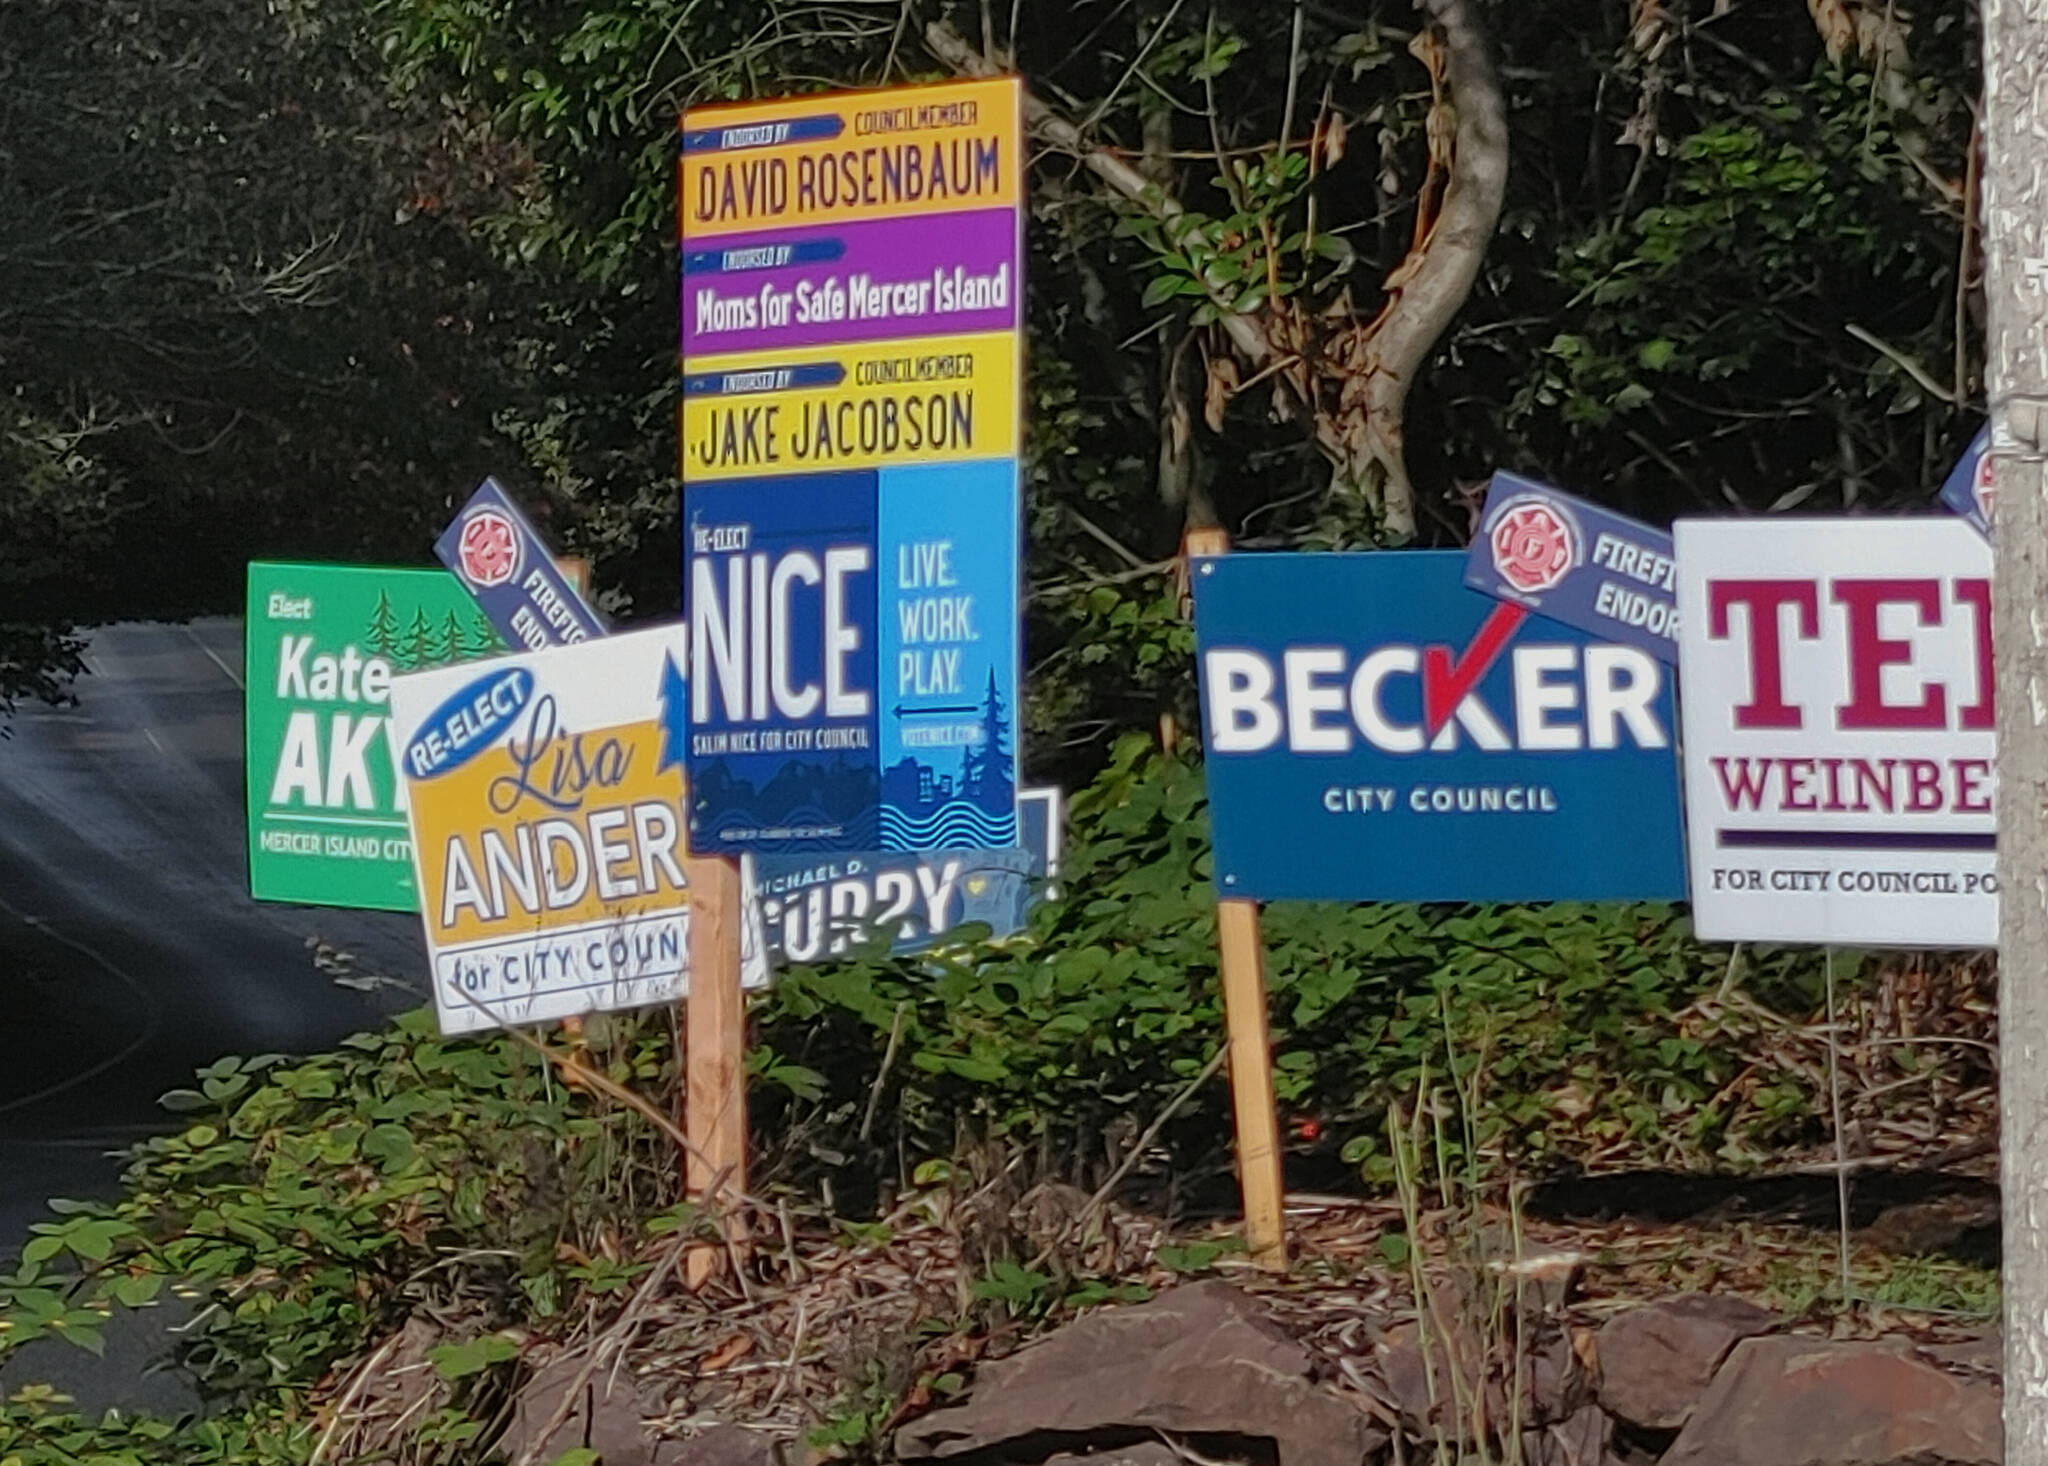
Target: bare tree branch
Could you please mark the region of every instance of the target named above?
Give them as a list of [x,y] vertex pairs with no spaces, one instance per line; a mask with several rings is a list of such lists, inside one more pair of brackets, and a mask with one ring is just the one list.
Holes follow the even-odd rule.
[[[1207,293],[1230,345],[1254,370],[1253,381],[1271,375],[1285,383],[1310,425],[1316,446],[1334,465],[1333,488],[1341,495],[1359,496],[1376,514],[1384,537],[1405,540],[1416,530],[1414,492],[1405,461],[1402,418],[1414,377],[1472,290],[1503,204],[1508,168],[1508,136],[1503,99],[1472,0],[1417,0],[1430,24],[1414,48],[1431,70],[1435,101],[1430,116],[1432,170],[1417,200],[1416,244],[1384,283],[1384,307],[1371,321],[1311,319],[1295,304],[1270,297],[1253,312],[1234,309],[1232,293],[1212,284]],[[1177,198],[1117,153],[1089,140],[1084,130],[1027,91],[1026,121],[1040,140],[1073,156],[1114,193],[1157,219],[1168,242],[1182,248],[1198,226]],[[964,75],[993,76],[1003,71],[944,21],[927,26],[926,44],[935,55]]]
[[1363,427],[1367,457],[1386,475],[1383,496],[1385,525],[1392,535],[1412,535],[1416,526],[1412,485],[1408,479],[1402,435],[1406,400],[1415,376],[1439,338],[1470,295],[1503,207],[1509,166],[1509,141],[1504,101],[1472,0],[1419,0],[1440,38],[1454,124],[1448,180],[1435,223],[1389,280],[1391,299],[1373,333],[1370,356],[1365,364],[1366,409]]
[[[1120,157],[1086,140],[1080,129],[1027,89],[1024,106],[1027,125],[1047,142],[1077,159],[1115,192],[1147,209],[1164,227],[1168,239],[1178,245],[1191,225],[1180,202]],[[926,27],[927,46],[935,55],[965,75],[987,77],[1003,74],[1001,68],[985,57],[947,22],[935,21]],[[1222,323],[1234,346],[1257,364],[1263,363],[1272,350],[1260,323],[1250,315],[1226,313]],[[1219,306],[1227,306],[1227,300],[1219,298]]]

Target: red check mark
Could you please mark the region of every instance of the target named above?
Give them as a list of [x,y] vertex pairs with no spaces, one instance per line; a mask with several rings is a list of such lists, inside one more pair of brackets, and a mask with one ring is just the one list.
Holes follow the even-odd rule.
[[1519,605],[1504,602],[1496,606],[1454,664],[1448,646],[1434,645],[1424,648],[1422,672],[1424,713],[1427,736],[1432,739],[1449,722],[1459,704],[1480,682],[1512,638],[1529,612]]

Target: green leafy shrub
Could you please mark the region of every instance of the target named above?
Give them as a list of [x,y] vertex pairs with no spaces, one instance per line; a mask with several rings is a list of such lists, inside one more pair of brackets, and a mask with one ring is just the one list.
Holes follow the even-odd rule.
[[[528,1049],[506,1036],[442,1041],[428,1012],[413,1013],[381,1033],[350,1039],[334,1053],[302,1061],[224,1059],[201,1073],[198,1089],[174,1092],[165,1102],[188,1116],[183,1131],[139,1145],[126,1177],[126,1198],[111,1206],[64,1204],[67,1216],[35,1227],[16,1271],[0,1280],[8,1321],[0,1349],[54,1334],[93,1348],[106,1304],[147,1302],[171,1279],[197,1289],[210,1305],[191,1351],[194,1365],[217,1391],[305,1390],[333,1364],[384,1333],[425,1300],[475,1320],[477,1334],[506,1321],[550,1317],[577,1288],[604,1238],[616,1240],[672,1200],[667,1144],[640,1115],[562,1085]],[[590,1035],[607,1049],[589,1059],[619,1081],[660,1088],[665,1059],[652,1026],[597,1024]]]
[[[1664,905],[1496,907],[1281,904],[1262,916],[1280,1101],[1331,1149],[1385,1182],[1384,1120],[1389,1100],[1411,1095],[1424,1062],[1452,1045],[1462,1080],[1477,1067],[1487,1111],[1479,1132],[1531,1164],[1570,1165],[1626,1149],[1639,1164],[1754,1163],[1768,1147],[1817,1134],[1808,1081],[1789,1072],[1730,1091],[1774,1020],[1771,1003],[1804,1017],[1817,999],[1818,961],[1799,951],[1752,955],[1739,1004],[1711,1001],[1730,973],[1726,953],[1701,947],[1680,911]],[[950,1151],[963,1128],[1035,1142],[1052,1170],[1079,1179],[1177,1094],[1214,1053],[1222,1034],[1205,796],[1200,769],[1132,736],[1072,806],[1079,839],[1064,865],[1061,898],[1041,905],[1024,940],[901,961],[874,950],[843,963],[788,972],[760,1005],[758,1065],[788,1063],[817,1078],[816,1090],[774,1113],[775,1128],[849,1183]],[[1188,1104],[1161,1137],[1181,1173],[1227,1167],[1228,1101],[1220,1080]],[[857,1135],[879,1086],[889,1127]]]
[[265,1415],[176,1424],[145,1417],[125,1417],[112,1411],[96,1422],[80,1417],[65,1399],[45,1387],[31,1387],[0,1403],[0,1466],[187,1466],[303,1466],[317,1436],[308,1424]]
[[[241,1403],[237,1440],[294,1439],[334,1374],[429,1304],[442,1337],[429,1357],[457,1402],[434,1417],[441,1441],[464,1448],[486,1428],[463,1411],[493,1409],[527,1330],[633,1287],[637,1239],[694,1223],[677,1201],[674,1148],[641,1113],[565,1083],[520,1035],[441,1039],[424,1011],[311,1060],[223,1059],[166,1099],[186,1128],[137,1147],[120,1203],[71,1205],[33,1231],[15,1273],[0,1277],[0,1350],[51,1335],[94,1348],[107,1307],[146,1302],[175,1282],[204,1300],[190,1359],[213,1389]],[[828,1183],[846,1212],[989,1142],[1034,1159],[1036,1175],[1097,1182],[1214,1057],[1222,1035],[1206,813],[1200,768],[1131,738],[1073,805],[1080,837],[1026,935],[899,960],[880,951],[789,973],[755,1005],[757,1043],[749,1058],[759,1171],[756,1185]],[[1325,1163],[1386,1180],[1389,1106],[1448,1079],[1475,1113],[1450,1141],[1540,1167],[1622,1155],[1671,1165],[1758,1158],[1768,1144],[1818,1135],[1809,1079],[1759,1057],[1774,1003],[1804,1018],[1816,1000],[1809,956],[1751,954],[1739,1002],[1719,1000],[1732,970],[1670,907],[1458,907],[1282,905],[1263,919],[1279,1099]],[[675,1080],[668,1014],[589,1019],[578,1059],[665,1106]],[[1227,1176],[1231,1128],[1224,1084],[1198,1084],[1159,1136],[1153,1175]],[[85,1427],[34,1399],[0,1417],[0,1463],[67,1460],[24,1453]],[[1011,1263],[987,1269],[980,1302],[1028,1315],[1067,1299],[1066,1281]],[[180,1447],[179,1460],[271,1459],[253,1444],[243,1458]]]

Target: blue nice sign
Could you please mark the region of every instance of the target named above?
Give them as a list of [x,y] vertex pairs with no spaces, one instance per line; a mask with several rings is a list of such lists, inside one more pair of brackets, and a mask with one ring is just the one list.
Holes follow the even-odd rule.
[[1362,554],[1253,554],[1198,560],[1193,578],[1206,759],[1219,895],[1268,900],[1511,901],[1683,899],[1686,891],[1670,673],[1641,648],[1596,639],[1464,587],[1462,552],[1383,552]]
[[686,608],[692,637],[687,726],[693,849],[705,853],[911,851],[1016,846],[1016,729],[1019,507],[1013,463],[993,460],[692,484],[685,497]]
[[1503,471],[1493,474],[1479,529],[1466,558],[1465,585],[1594,635],[1638,646],[1669,666],[1677,663],[1674,544],[1671,535],[1550,487]]
[[601,617],[592,610],[556,566],[550,550],[512,500],[494,480],[487,477],[435,543],[436,555],[454,572],[496,630],[513,648],[530,651],[602,638],[609,630]]

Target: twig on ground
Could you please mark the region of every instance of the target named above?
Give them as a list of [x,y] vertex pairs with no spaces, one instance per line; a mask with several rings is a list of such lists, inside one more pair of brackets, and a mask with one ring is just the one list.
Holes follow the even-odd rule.
[[1228,1048],[1223,1046],[1189,1083],[1175,1094],[1131,1147],[1122,1161],[1090,1198],[1078,1215],[1056,1230],[1052,1238],[1030,1265],[1033,1270],[1044,1264],[1078,1227],[1084,1229],[1119,1184],[1135,1165],[1173,1116],[1198,1089],[1218,1072],[1228,1057]]
[[873,1084],[858,1135],[859,1142],[865,1143],[869,1141],[887,1079],[891,1071],[900,1042],[905,1020],[911,1004],[906,1000],[897,1005],[884,1055]]
[[576,1400],[607,1355],[615,1350],[622,1353],[630,1338],[631,1331],[667,1276],[688,1249],[677,1245],[648,1276],[615,1322],[591,1342],[587,1358],[543,1429],[537,1433],[515,1466],[533,1466],[554,1435],[569,1419]]
[[348,1414],[351,1406],[370,1378],[403,1339],[403,1332],[391,1335],[353,1374],[341,1397],[335,1403],[332,1417],[309,1458],[308,1466],[320,1466]]
[[797,1379],[802,1352],[806,1322],[806,1316],[803,1299],[799,1297],[796,1304],[796,1317],[792,1343],[789,1357],[779,1365],[783,1372],[769,1398],[767,1408],[772,1410],[793,1382]]

